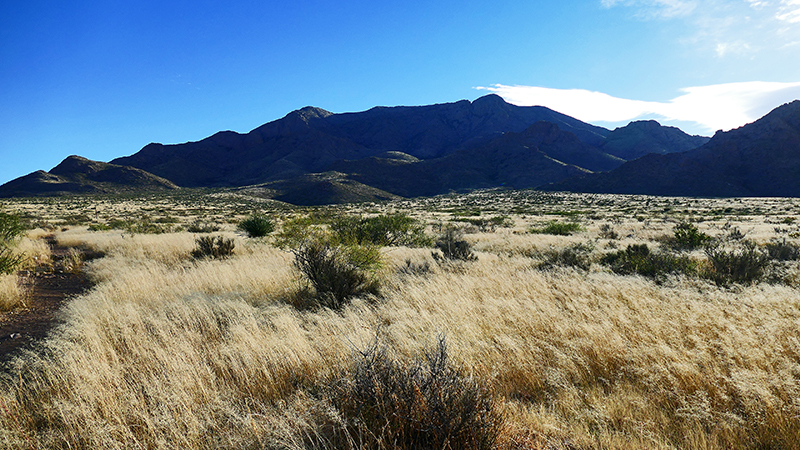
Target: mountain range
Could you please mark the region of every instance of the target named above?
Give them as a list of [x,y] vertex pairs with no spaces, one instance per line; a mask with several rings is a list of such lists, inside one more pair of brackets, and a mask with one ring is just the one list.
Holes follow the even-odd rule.
[[376,107],[362,112],[335,114],[316,107],[305,107],[244,134],[225,130],[197,142],[169,145],[151,143],[132,155],[101,163],[71,155],[50,172],[38,171],[0,186],[0,197],[113,192],[201,187],[226,188],[296,204],[308,205],[434,195],[455,191],[496,187],[664,195],[715,196],[764,195],[800,196],[800,102],[783,105],[755,123],[725,133],[719,132],[713,137],[691,136],[674,127],[663,126],[654,121],[636,121],[613,131],[583,122],[544,107],[522,107],[509,104],[497,95],[487,95],[476,100],[421,106]]

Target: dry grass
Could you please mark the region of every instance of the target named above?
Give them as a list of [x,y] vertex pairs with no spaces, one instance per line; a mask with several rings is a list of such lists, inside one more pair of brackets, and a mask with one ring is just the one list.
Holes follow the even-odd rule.
[[10,275],[0,274],[0,311],[7,311],[25,305],[26,295],[26,291],[21,284],[20,278],[15,274]]
[[[402,359],[418,356],[442,333],[446,336],[451,359],[493,392],[507,418],[499,448],[657,449],[800,448],[800,294],[795,286],[763,284],[725,289],[697,279],[674,278],[660,285],[642,278],[617,276],[595,265],[591,271],[537,270],[530,252],[596,239],[600,221],[588,223],[585,231],[569,238],[513,233],[545,218],[516,216],[517,230],[468,235],[479,261],[452,266],[435,264],[430,249],[387,248],[383,297],[375,302],[357,299],[337,313],[326,309],[299,312],[286,304],[299,287],[288,253],[236,236],[236,254],[228,260],[192,261],[188,256],[194,243],[192,234],[137,236],[71,230],[58,235],[59,242],[105,251],[106,258],[86,263],[97,284],[92,291],[68,304],[63,325],[39,350],[25,354],[9,369],[0,389],[0,448],[334,448],[331,431],[348,421],[319,392],[350,363],[354,349],[362,348],[377,335]],[[620,244],[642,242],[671,232],[674,221],[619,221]],[[766,220],[749,219],[758,239],[770,239]],[[407,260],[430,268],[418,274],[399,271]],[[724,222],[701,222],[701,231],[721,233]]]

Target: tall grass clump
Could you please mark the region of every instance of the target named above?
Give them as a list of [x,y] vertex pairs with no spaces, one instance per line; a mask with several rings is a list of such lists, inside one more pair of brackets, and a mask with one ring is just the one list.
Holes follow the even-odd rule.
[[250,238],[264,237],[273,232],[274,230],[274,224],[268,217],[258,214],[252,214],[239,223],[238,228],[246,233]]
[[409,362],[400,361],[377,339],[368,347],[353,354],[351,365],[342,372],[325,393],[328,400],[343,417],[343,427],[336,431],[335,444],[337,448],[376,449],[493,449],[503,426],[503,418],[497,409],[491,392],[474,378],[465,375],[461,369],[450,362],[444,337],[440,336],[433,348],[424,349],[422,356]]

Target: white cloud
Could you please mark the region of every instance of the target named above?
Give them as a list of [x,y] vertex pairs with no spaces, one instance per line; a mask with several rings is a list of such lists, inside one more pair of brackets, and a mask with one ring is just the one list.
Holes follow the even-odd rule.
[[522,106],[544,106],[587,122],[620,122],[646,118],[656,118],[666,124],[670,122],[690,122],[696,124],[698,129],[708,133],[735,128],[754,121],[781,104],[800,98],[800,83],[761,82],[755,81],[683,88],[681,95],[667,102],[654,102],[617,98],[604,93],[577,89],[565,90],[531,86],[511,86],[499,84],[476,88],[498,94],[510,103]]
[[780,20],[785,21],[791,23],[800,23],[800,0],[782,0],[781,5],[776,16]]
[[601,4],[607,8],[618,6],[625,6],[637,8],[637,16],[648,19],[653,18],[670,18],[688,15],[694,11],[697,6],[697,0],[605,0],[601,0]]
[[[678,40],[709,53],[715,53],[719,58],[735,54],[745,54],[754,55],[766,49],[781,49],[785,43],[800,40],[800,0],[624,0],[600,0],[600,4],[606,8],[625,8],[631,11],[634,17],[646,20],[657,18],[679,20],[687,25],[688,31]],[[731,43],[735,43],[735,49],[731,48]]]

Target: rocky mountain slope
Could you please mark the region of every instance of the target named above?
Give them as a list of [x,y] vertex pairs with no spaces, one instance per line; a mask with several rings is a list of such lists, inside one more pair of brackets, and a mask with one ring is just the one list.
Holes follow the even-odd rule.
[[585,174],[580,177],[552,184],[546,189],[588,192],[688,196],[777,196],[800,197],[800,99],[779,107],[755,122],[727,132],[718,132],[708,143],[691,151],[663,155],[651,154],[629,162],[607,173]]
[[247,192],[298,204],[312,204],[378,200],[402,196],[421,196],[488,187],[535,188],[569,178],[615,169],[630,159],[647,152],[666,153],[680,152],[701,144],[708,138],[688,135],[675,128],[661,126],[655,121],[635,122],[612,131],[583,122],[543,107],[521,107],[509,104],[497,95],[487,95],[476,100],[423,106],[376,107],[366,111],[336,114],[314,107],[302,108],[244,134],[225,130],[197,142],[169,145],[151,143],[132,155],[113,159],[109,165],[72,156],[49,172],[39,171],[0,186],[0,195],[11,196],[109,192],[196,187],[240,188]]
[[48,172],[40,170],[14,180],[0,186],[0,197],[17,197],[47,195],[120,193],[135,191],[156,191],[178,189],[175,184],[167,180],[136,168],[89,160],[82,157],[73,155],[68,157]]

